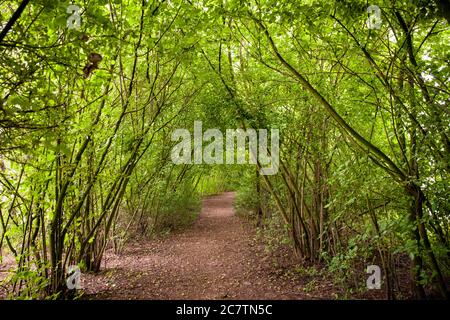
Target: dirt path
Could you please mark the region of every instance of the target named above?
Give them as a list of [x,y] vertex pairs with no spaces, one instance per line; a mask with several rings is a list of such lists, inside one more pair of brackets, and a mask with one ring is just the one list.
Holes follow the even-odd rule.
[[114,299],[296,299],[331,298],[332,284],[325,280],[323,284],[313,283],[314,291],[320,291],[318,295],[304,290],[310,279],[298,278],[294,279],[290,276],[286,276],[286,270],[276,269],[270,256],[264,253],[264,248],[253,240],[254,234],[253,228],[236,216],[233,208],[234,194],[232,192],[206,198],[199,218],[195,224],[187,230],[164,239],[135,243],[128,246],[120,256],[108,255],[102,267],[104,271],[96,275],[83,275],[82,284],[89,298]]

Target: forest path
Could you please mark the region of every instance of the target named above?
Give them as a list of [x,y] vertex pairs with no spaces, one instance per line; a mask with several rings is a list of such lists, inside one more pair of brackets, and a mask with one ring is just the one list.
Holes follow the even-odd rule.
[[[247,223],[235,215],[233,204],[235,195],[232,191],[222,194],[205,198],[200,216],[193,226],[182,232],[172,234],[163,239],[135,243],[128,245],[123,254],[119,256],[108,254],[102,266],[102,273],[95,275],[89,274],[83,275],[82,282],[88,298],[101,299],[305,299],[310,299],[315,297],[304,291],[305,279],[293,279],[285,274],[284,268],[275,266],[270,256],[264,253],[264,247],[254,240],[255,230]],[[324,299],[324,293],[330,289],[328,283],[323,287],[314,285],[314,291],[321,291],[319,297]]]

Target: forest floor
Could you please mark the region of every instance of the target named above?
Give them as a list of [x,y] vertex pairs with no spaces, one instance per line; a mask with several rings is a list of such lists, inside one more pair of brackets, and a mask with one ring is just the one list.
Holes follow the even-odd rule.
[[[335,299],[342,295],[340,290],[334,286],[331,280],[319,275],[309,276],[292,271],[297,267],[287,251],[282,257],[275,257],[264,249],[264,245],[255,239],[256,230],[249,223],[235,215],[233,204],[235,193],[230,192],[204,198],[201,212],[197,221],[189,228],[160,239],[130,243],[119,256],[107,252],[100,274],[83,274],[81,280],[85,299]],[[369,298],[383,298],[373,296]]]

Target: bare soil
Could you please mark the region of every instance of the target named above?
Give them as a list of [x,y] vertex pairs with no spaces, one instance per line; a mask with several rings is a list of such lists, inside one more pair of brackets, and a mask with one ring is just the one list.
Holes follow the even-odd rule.
[[[235,215],[233,204],[235,197],[233,191],[208,197],[203,200],[202,211],[193,225],[186,229],[172,233],[163,238],[141,241],[130,241],[119,256],[107,250],[99,273],[85,273],[81,275],[82,299],[246,299],[250,300],[263,299],[367,299],[384,299],[383,290],[373,290],[347,295],[341,287],[335,286],[329,273],[320,271],[320,267],[315,267],[319,272],[304,272],[305,266],[300,266],[289,248],[281,247],[275,251],[268,251],[263,243],[256,235],[256,228],[246,220]],[[0,280],[14,270],[14,258],[6,257],[0,265]],[[7,285],[0,285],[0,299],[4,299],[11,288]],[[361,278],[363,282],[367,276],[362,270]]]
[[171,235],[163,239],[130,243],[121,255],[106,254],[102,273],[95,274],[83,274],[82,283],[85,293],[84,297],[90,299],[331,299],[336,298],[335,294],[338,290],[331,281],[320,277],[301,277],[291,270],[295,267],[287,252],[281,264],[280,257],[275,258],[264,250],[264,246],[255,240],[255,230],[251,225],[235,215],[233,204],[235,194],[229,192],[204,199],[201,213],[195,224],[188,229]]

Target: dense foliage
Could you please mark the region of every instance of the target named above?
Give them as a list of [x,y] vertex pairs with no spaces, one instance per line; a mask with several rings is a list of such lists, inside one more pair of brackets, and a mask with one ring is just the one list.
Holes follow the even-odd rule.
[[[11,297],[63,297],[67,267],[76,263],[84,270],[98,271],[106,248],[118,251],[133,237],[147,237],[188,224],[199,209],[200,195],[231,189],[238,190],[238,206],[252,215],[261,231],[279,242],[286,238],[298,260],[306,264],[324,264],[341,279],[348,278],[355,263],[382,265],[388,299],[399,295],[398,259],[409,258],[411,292],[419,299],[434,291],[448,298],[449,258],[450,86],[450,24],[447,1],[375,1],[381,12],[379,28],[368,28],[367,1],[262,0],[258,1],[222,0],[79,0],[80,28],[69,28],[67,23],[74,15],[67,12],[70,1],[50,0],[0,1],[0,144],[0,258],[11,254],[17,262],[13,273],[4,281],[11,286]],[[278,128],[280,132],[280,168],[276,176],[259,175],[257,165],[176,165],[171,161],[172,131],[178,128],[192,129],[196,120],[202,120],[204,128]]]

